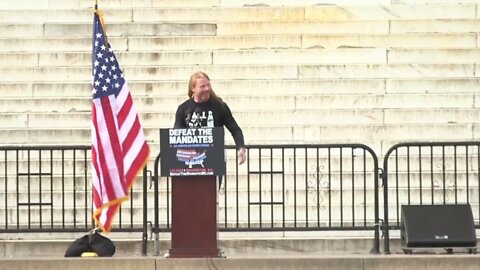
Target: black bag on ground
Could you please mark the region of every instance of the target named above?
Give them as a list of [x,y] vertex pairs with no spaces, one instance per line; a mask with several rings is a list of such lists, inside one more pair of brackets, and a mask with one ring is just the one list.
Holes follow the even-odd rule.
[[89,241],[90,251],[97,253],[98,256],[103,257],[109,257],[113,256],[116,250],[116,248],[113,242],[108,238],[102,235],[97,232],[94,233],[88,236],[90,237]]
[[89,245],[89,235],[85,235],[77,239],[72,243],[70,245],[67,250],[65,254],[65,257],[80,257],[84,252],[88,252],[90,248]]
[[114,255],[116,248],[113,242],[108,238],[102,235],[96,231],[83,236],[75,240],[68,248],[65,254],[65,257],[79,257],[85,252],[95,252],[98,256],[103,257],[110,257]]

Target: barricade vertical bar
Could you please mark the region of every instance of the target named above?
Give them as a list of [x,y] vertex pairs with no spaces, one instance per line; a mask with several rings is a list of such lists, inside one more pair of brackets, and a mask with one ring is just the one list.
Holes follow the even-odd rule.
[[282,152],[282,192],[282,225],[284,229],[286,224],[285,209],[285,191],[286,193],[285,186],[285,148],[283,147],[281,148]]
[[[250,158],[247,158],[247,172],[248,170],[247,179],[247,227],[250,228],[250,215],[251,209],[250,211],[251,206],[250,201],[251,203],[250,192],[250,180],[251,182],[250,175]],[[248,157],[250,157],[250,149],[248,148],[247,147]]]
[[316,147],[316,162],[315,166],[316,174],[316,190],[317,196],[316,200],[317,204],[316,203],[317,215],[317,227],[320,227],[320,195],[319,197],[320,191],[320,179],[319,170],[320,172],[319,163],[319,149],[320,148]]
[[262,202],[262,157],[262,148],[259,148],[259,159],[258,177],[259,177],[258,182],[258,192],[259,200],[258,204],[259,220],[259,225],[261,229],[262,227],[263,222],[262,215],[262,209],[263,211]]
[[61,170],[62,194],[62,228],[65,228],[65,168],[64,164],[65,160],[65,151],[63,148],[61,151],[61,159],[62,163]]
[[470,173],[468,173],[469,171],[469,147],[467,146],[465,146],[465,153],[466,151],[465,158],[466,162],[465,169],[466,173],[467,171],[466,178],[466,190],[467,190],[466,194],[467,198],[467,202],[470,202],[469,196],[470,190],[469,181],[469,177]]
[[270,188],[270,194],[272,203],[270,208],[271,210],[271,218],[270,216],[271,224],[272,229],[274,226],[274,203],[273,205],[274,197],[274,187],[273,168],[273,160],[274,162],[273,155],[273,149],[274,148],[270,147]]
[[21,150],[17,149],[16,152],[16,158],[15,162],[16,166],[16,209],[17,207],[16,216],[16,221],[17,229],[21,228],[20,227],[19,215],[20,216],[19,210],[20,212],[19,205],[19,151]]
[[384,237],[384,253],[386,254],[390,254],[389,241],[389,217],[388,213],[389,209],[388,196],[388,158],[391,152],[392,152],[392,147],[385,155],[383,166],[382,181],[383,185],[383,189],[384,211],[384,221],[383,225]]
[[422,184],[423,180],[422,175],[424,175],[420,172],[424,172],[422,170],[422,148],[420,145],[418,148],[419,156],[418,161],[419,159],[419,172],[420,170],[419,176],[419,180],[420,196],[420,205],[423,205],[423,191],[422,193],[423,188]]
[[434,202],[434,177],[433,160],[433,146],[430,146],[430,168],[431,192],[431,203],[433,206]]
[[442,146],[442,171],[443,189],[443,204],[447,203],[446,202],[446,172],[445,155],[445,146]]
[[[239,225],[239,178],[238,169],[237,172],[235,179],[235,188],[236,186],[235,194],[236,206],[235,204],[236,220],[236,226],[238,229]],[[249,158],[247,156],[247,168],[248,166],[248,162]],[[246,150],[248,155],[249,151],[248,148],[248,146]],[[248,172],[248,169],[247,170]]]
[[39,180],[38,179],[39,183],[39,227],[42,228],[43,226],[42,217],[42,151],[40,150],[38,150],[39,166],[38,170],[39,170],[38,174]]
[[30,149],[28,150],[27,151],[27,196],[28,220],[28,227],[30,230],[31,226],[31,166],[30,153],[31,153]]
[[[89,192],[88,187],[94,185],[92,184],[89,185],[87,180],[88,178],[88,161],[87,156],[88,154],[87,149],[84,149],[83,154],[83,161],[84,179],[84,183],[85,201],[84,199],[85,211],[84,215],[85,221],[85,228],[89,228],[89,221],[90,219],[91,228],[94,228],[94,222],[92,218],[89,218],[93,216],[93,212],[92,213],[89,211],[88,202],[88,198],[87,194],[89,194]],[[93,206],[93,197],[92,195],[90,200]],[[93,211],[93,207],[89,210]]]
[[355,227],[355,195],[354,197],[355,191],[355,164],[354,153],[354,149],[352,146],[351,151],[351,162],[352,168],[351,166],[352,180],[352,226]]
[[[459,203],[458,202],[458,196],[457,173],[457,147],[455,144],[454,149],[454,182],[455,204]],[[468,176],[468,173],[467,174]]]
[[[159,182],[159,173],[158,166],[159,164],[160,154],[156,157],[155,161],[154,168],[153,182],[154,180],[154,233],[155,237],[154,248],[154,255],[157,256],[159,255],[159,213],[160,209],[159,208],[159,186],[158,188]],[[169,223],[168,220],[168,205],[167,207],[167,227]],[[168,198],[167,200],[167,205],[168,203]]]
[[51,228],[55,227],[54,226],[54,218],[53,211],[54,213],[53,207],[54,203],[53,189],[54,191],[53,183],[54,179],[53,174],[54,176],[53,161],[53,156],[54,154],[53,149],[50,149],[50,203],[51,201],[50,208],[50,214]]
[[[363,150],[363,181],[363,188],[364,186],[363,199],[363,200],[366,206],[367,204],[367,182],[366,178],[367,178],[366,157],[366,153],[364,147]],[[374,186],[374,196],[375,218],[375,224],[378,224],[378,192],[376,184],[377,184],[378,180],[376,178],[376,174],[377,176],[378,172],[377,168],[374,168],[375,181]],[[364,207],[364,227],[368,226],[367,225],[367,207]],[[378,226],[376,226],[375,233],[379,232],[378,231]],[[375,248],[376,252],[378,253],[378,248]],[[379,167],[376,161],[375,163],[378,166],[373,166],[375,167]],[[376,244],[377,246],[377,241]]]
[[[76,165],[74,161],[73,166],[73,179],[72,183],[73,183],[72,187],[73,193],[73,220],[74,226],[76,229],[77,225],[76,214],[77,210],[76,203]],[[75,149],[72,150],[73,154],[73,160],[76,160],[76,153]]]
[[343,213],[343,147],[340,147],[340,154],[339,152],[340,158],[340,198],[340,226],[343,227],[343,220],[344,222]]
[[306,227],[310,226],[309,225],[308,212],[309,207],[308,202],[308,195],[309,191],[308,180],[308,148],[306,148],[304,149],[305,169],[305,219]]
[[5,180],[4,184],[5,190],[5,198],[4,202],[5,208],[4,213],[5,211],[5,229],[8,229],[8,210],[7,212],[8,206],[8,198],[7,194],[8,188],[8,150],[4,150],[4,166],[5,164],[4,172],[5,170],[4,176]]
[[410,147],[407,146],[407,182],[407,191],[408,205],[412,204],[411,203],[411,177],[410,164]]
[[328,193],[329,201],[328,205],[329,219],[328,218],[329,227],[331,227],[332,215],[331,194],[331,155],[331,149],[332,148],[328,147],[328,179],[329,185]]
[[146,256],[147,254],[147,236],[148,238],[147,232],[148,212],[147,213],[148,205],[148,201],[147,194],[148,196],[147,189],[147,165],[144,166],[142,177],[143,175],[143,181],[142,185],[143,191],[143,202],[142,200],[143,206],[143,218],[142,243],[142,247],[141,252],[142,256]]
[[[480,145],[477,145],[477,186],[480,187]],[[480,206],[476,208],[478,208],[478,215],[480,218]],[[480,198],[480,188],[478,188],[478,198]]]
[[395,225],[398,225],[399,215],[400,211],[399,204],[399,188],[398,190],[399,182],[399,163],[398,150],[395,150],[395,160],[396,172],[395,176],[396,186],[396,214],[397,224]]
[[294,226],[296,229],[297,225],[297,187],[296,183],[297,181],[296,174],[297,176],[296,169],[296,148],[293,148],[294,164],[294,174],[293,178],[294,184]]

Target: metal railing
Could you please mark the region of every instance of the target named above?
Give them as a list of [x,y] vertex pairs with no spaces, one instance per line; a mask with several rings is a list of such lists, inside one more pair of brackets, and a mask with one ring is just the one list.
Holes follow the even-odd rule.
[[[396,144],[385,154],[382,176],[383,188],[378,185],[379,170],[377,155],[367,146],[359,144],[291,145],[251,145],[247,147],[247,163],[241,166],[237,165],[236,152],[234,146],[227,146],[226,153],[227,174],[219,187],[219,231],[309,231],[332,230],[371,230],[374,234],[373,252],[379,252],[379,230],[384,230],[384,253],[390,253],[390,243],[389,230],[400,229],[400,209],[402,204],[459,204],[468,203],[472,206],[476,227],[480,229],[480,142],[429,142]],[[0,146],[0,233],[23,232],[85,232],[93,228],[90,167],[91,154],[89,146]],[[171,227],[171,178],[159,178],[158,167],[159,155],[154,163],[154,171],[149,182],[146,167],[130,194],[132,199],[122,205],[113,225],[112,232],[143,232],[142,254],[146,254],[147,236],[147,225],[153,221],[152,230],[157,242],[159,232],[169,232]],[[379,223],[379,209],[382,205],[379,198],[383,192],[383,227]],[[153,192],[148,190],[148,184],[155,186]]]
[[[0,232],[4,233],[33,232],[87,232],[95,227],[92,217],[91,169],[91,146],[79,145],[81,146],[0,146],[0,173],[0,218]],[[137,200],[132,199],[122,204],[113,223],[112,232],[120,231],[127,232],[143,232],[146,239],[146,228],[143,224],[147,214],[137,209],[147,209],[147,200]],[[146,198],[146,184],[144,180],[143,190],[135,190],[130,193],[131,198],[139,196]]]
[[[218,222],[220,231],[304,231],[327,230],[372,230],[374,234],[374,245],[372,252],[379,253],[378,162],[377,156],[368,146],[360,144],[327,144],[323,145],[247,145],[247,163],[241,166],[237,165],[236,150],[233,146],[226,146],[227,174],[221,181],[218,198],[219,205]],[[171,228],[171,179],[166,177],[164,181],[159,178],[159,154],[156,159],[153,176],[155,185],[155,218],[153,230],[158,247],[159,232],[168,232]]]
[[428,143],[424,142],[408,143],[402,143],[392,146],[387,152],[384,159],[382,179],[383,179],[384,211],[384,253],[390,253],[389,230],[394,229],[400,229],[401,216],[401,205],[409,205],[460,204],[469,203],[472,207],[476,227],[480,229],[480,160],[479,156],[480,150],[480,142],[442,142]]

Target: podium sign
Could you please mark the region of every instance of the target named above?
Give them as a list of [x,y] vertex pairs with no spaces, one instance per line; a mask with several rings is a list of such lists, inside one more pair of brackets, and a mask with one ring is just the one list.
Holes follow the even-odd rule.
[[225,175],[224,142],[224,127],[215,128],[181,129],[160,129],[160,136],[161,176],[172,176],[172,226],[170,258],[192,258],[219,257],[217,233],[217,198],[216,175]]
[[161,151],[160,155],[161,159],[161,176],[206,176],[225,175],[224,140],[224,131],[223,127],[216,127],[214,128],[163,129],[160,129],[160,143]]

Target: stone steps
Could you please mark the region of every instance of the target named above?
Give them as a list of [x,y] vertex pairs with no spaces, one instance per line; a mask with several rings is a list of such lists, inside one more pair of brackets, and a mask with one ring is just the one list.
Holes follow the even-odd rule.
[[[466,64],[472,63],[472,59],[480,58],[480,49],[383,49],[364,48],[360,49],[286,49],[266,50],[262,49],[234,51],[172,51],[150,52],[120,52],[115,54],[123,66],[167,66],[210,65],[240,65],[248,63],[252,65],[305,65],[342,64],[351,65],[368,63],[373,64],[433,64],[437,63]],[[0,53],[0,67],[85,67],[91,65],[91,52],[81,52],[45,53],[26,52],[22,53]]]
[[[274,144],[303,142],[304,143],[354,143],[382,142],[389,147],[395,142],[402,141],[456,141],[479,137],[480,125],[475,123],[461,124],[428,124],[396,125],[386,125],[382,124],[372,125],[322,125],[318,126],[306,125],[292,125],[287,127],[279,124],[274,124],[260,127],[249,123],[241,125],[245,136],[250,142]],[[0,138],[4,142],[11,144],[26,144],[30,145],[43,144],[89,144],[91,135],[89,128],[76,128],[67,127],[63,128],[40,128],[18,129],[3,129]],[[152,142],[158,142],[158,134],[159,126],[152,127],[144,125],[144,130],[148,140]],[[230,136],[226,136],[226,143],[231,144]]]
[[[270,21],[262,22],[216,22],[212,23],[202,22],[178,22],[174,23],[166,22],[137,22],[121,23],[115,22],[109,23],[108,33],[109,37],[134,36],[219,36],[242,35],[294,35],[300,33],[304,35],[349,34],[406,34],[449,33],[454,34],[475,32],[480,24],[480,20],[470,18],[468,19],[418,20],[369,20],[347,21],[317,21],[305,20],[289,22],[274,22]],[[30,23],[0,24],[0,29],[4,38],[10,38],[26,36],[31,37],[87,37],[91,35],[92,28],[91,23],[55,23]]]
[[[255,80],[247,79],[238,80],[212,79],[212,83],[217,93],[222,96],[263,96],[268,95],[273,97],[296,94],[298,95],[340,95],[344,98],[350,95],[369,94],[379,96],[384,99],[391,95],[399,94],[412,96],[407,94],[426,94],[435,95],[469,93],[477,93],[476,89],[480,86],[480,78],[438,78],[398,79],[302,79],[280,80]],[[3,98],[43,98],[47,100],[52,97],[61,98],[72,98],[87,97],[86,93],[91,91],[91,84],[85,80],[80,81],[40,82],[28,82],[20,81],[0,83],[0,90]],[[135,81],[128,80],[128,84],[134,98],[139,97],[168,97],[175,96],[187,98],[187,80],[151,81]],[[399,104],[395,106],[408,106],[408,104]],[[163,108],[156,108],[161,112]],[[169,88],[168,92],[162,91]]]
[[[457,5],[453,4],[438,4],[434,5],[422,4],[414,5],[388,5],[380,6],[352,5],[338,6],[332,5],[297,7],[246,6],[240,7],[197,7],[174,8],[170,7],[158,8],[144,8],[140,7],[126,8],[109,8],[104,10],[105,17],[108,18],[108,22],[146,22],[150,21],[159,22],[209,22],[214,21],[221,22],[228,21],[248,22],[257,21],[296,21],[301,20],[324,21],[384,20],[409,19],[463,19],[476,18],[476,5],[472,4]],[[0,10],[0,23],[21,22],[91,22],[91,9],[83,9],[59,10],[20,10],[14,14],[10,11]]]
[[[475,78],[476,63],[464,64],[383,64],[367,65],[359,64],[340,64],[306,65],[299,64],[293,65],[250,65],[244,64],[236,65],[156,66],[147,67],[143,66],[133,66],[123,65],[122,68],[127,80],[158,80],[162,81],[186,79],[192,73],[199,70],[203,70],[208,73],[215,74],[215,77],[232,80],[251,79],[258,79],[262,80],[269,79],[285,80],[308,79],[404,79],[427,78],[449,78],[454,79],[470,77]],[[91,68],[62,66],[64,67],[0,67],[0,83],[6,83],[19,81],[30,82],[62,82],[66,80],[77,81],[88,81],[90,77]]]
[[[141,52],[164,51],[228,50],[261,49],[311,49],[316,48],[320,49],[377,48],[438,49],[477,49],[477,43],[476,34],[468,32],[464,33],[455,33],[403,34],[373,34],[369,33],[363,34],[341,34],[337,33],[327,34],[307,34],[298,32],[290,35],[246,35],[210,36],[160,36],[156,37],[144,36],[135,36],[121,37],[109,36],[109,41],[116,52],[122,51]],[[0,37],[0,51],[5,52],[91,52],[91,38],[87,35],[80,37],[63,36],[55,37],[32,37],[28,36]]]
[[[479,94],[469,93],[447,93],[438,95],[426,94],[416,94],[366,95],[362,94],[340,95],[306,95],[260,96],[229,96],[225,98],[232,111],[247,112],[257,112],[261,113],[265,110],[294,110],[298,113],[304,110],[313,110],[313,112],[321,110],[358,110],[371,109],[374,116],[375,110],[382,109],[386,110],[413,109],[421,109],[425,110],[434,109],[469,109],[480,108],[476,99]],[[87,96],[74,98],[62,98],[62,97],[46,99],[42,97],[28,98],[0,98],[0,112],[7,113],[34,113],[47,112],[78,113],[83,112],[88,113],[91,109],[91,98]],[[163,113],[168,111],[174,114],[178,105],[187,98],[179,96],[168,96],[160,97],[138,96],[133,98],[139,112],[151,113],[156,112],[156,108],[162,108],[157,111]],[[267,106],[262,105],[266,100],[272,103]],[[253,110],[264,107],[264,110]],[[383,122],[380,119],[374,122]],[[173,122],[173,116],[170,121]]]
[[[420,109],[304,109],[274,109],[263,111],[256,111],[236,110],[235,119],[240,123],[249,123],[254,122],[259,125],[269,125],[281,118],[284,124],[290,123],[296,125],[312,125],[316,123],[323,125],[364,125],[379,124],[396,125],[401,124],[408,125],[429,124],[442,125],[475,123],[480,116],[479,108],[448,108],[440,111],[436,108],[426,109]],[[0,122],[2,129],[23,128],[62,128],[66,126],[73,128],[88,128],[91,124],[91,113],[87,111],[81,112],[30,112],[4,113]],[[168,110],[149,112],[140,112],[139,117],[142,125],[149,126],[169,127],[173,125],[174,113]]]

